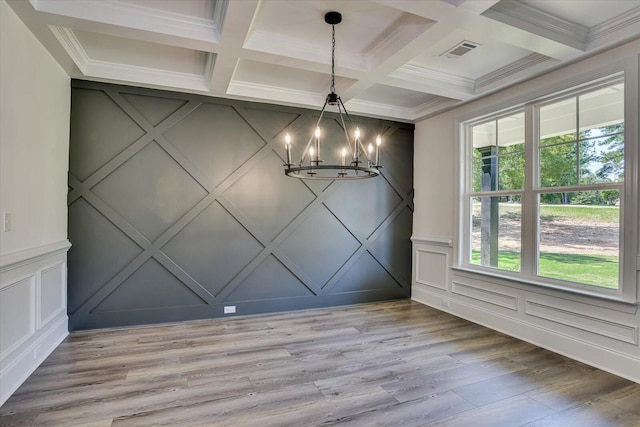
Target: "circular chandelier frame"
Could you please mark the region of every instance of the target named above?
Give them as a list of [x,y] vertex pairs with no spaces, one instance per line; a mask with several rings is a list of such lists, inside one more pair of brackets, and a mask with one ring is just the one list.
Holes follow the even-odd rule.
[[[324,19],[326,23],[332,26],[331,79],[330,93],[326,97],[315,127],[315,134],[310,137],[300,161],[295,165],[291,160],[291,140],[288,133],[285,138],[286,155],[285,172],[287,176],[303,179],[318,180],[347,180],[372,178],[378,176],[382,167],[379,161],[379,150],[381,143],[381,136],[376,137],[375,162],[369,157],[373,155],[374,148],[371,143],[366,149],[360,138],[360,129],[355,127],[340,97],[335,90],[335,26],[342,21],[342,15],[334,10],[325,14]],[[346,145],[342,150],[342,164],[320,164],[325,162],[320,159],[320,124],[328,105],[336,107],[339,115],[341,128],[345,131]],[[354,140],[350,138],[345,121],[345,116],[354,131]],[[347,154],[350,154],[349,162],[347,162]]]

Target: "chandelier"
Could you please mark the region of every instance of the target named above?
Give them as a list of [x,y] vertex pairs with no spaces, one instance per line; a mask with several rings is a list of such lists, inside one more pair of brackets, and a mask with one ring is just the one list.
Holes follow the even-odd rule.
[[[331,82],[330,91],[326,98],[315,127],[315,132],[311,135],[301,158],[297,164],[292,163],[291,154],[292,137],[287,133],[285,137],[286,160],[285,171],[286,176],[304,179],[322,179],[326,180],[371,178],[379,175],[381,166],[379,156],[381,137],[377,136],[375,144],[369,143],[366,148],[361,138],[361,130],[354,125],[340,97],[335,91],[335,26],[342,21],[342,15],[338,12],[332,11],[325,14],[324,21],[332,26]],[[344,132],[345,140],[339,153],[335,153],[340,160],[340,164],[326,164],[320,158],[322,133],[320,123],[328,106],[335,107],[339,115],[341,127]],[[345,122],[345,116],[350,127],[348,128]],[[350,138],[350,131],[354,138]]]

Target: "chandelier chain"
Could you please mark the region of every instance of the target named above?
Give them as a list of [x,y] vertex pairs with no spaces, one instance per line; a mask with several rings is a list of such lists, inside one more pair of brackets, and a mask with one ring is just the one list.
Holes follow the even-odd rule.
[[335,25],[332,25],[332,49],[331,76],[331,88],[330,86],[331,93],[335,93],[335,44],[336,46],[335,39]]

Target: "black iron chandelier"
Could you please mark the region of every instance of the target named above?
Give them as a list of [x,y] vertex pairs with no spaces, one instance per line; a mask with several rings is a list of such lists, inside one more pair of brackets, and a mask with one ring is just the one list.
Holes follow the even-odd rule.
[[[332,26],[331,84],[329,93],[326,98],[315,127],[315,133],[311,135],[301,158],[297,164],[293,164],[291,158],[291,136],[287,133],[285,137],[286,158],[285,171],[286,176],[304,179],[321,179],[328,180],[372,178],[380,174],[380,153],[381,137],[377,136],[374,146],[371,142],[366,148],[361,138],[360,129],[352,123],[351,119],[340,97],[335,91],[335,26],[342,21],[342,15],[338,12],[332,11],[325,14],[324,21]],[[328,105],[336,107],[339,114],[340,121],[346,140],[339,154],[341,164],[324,164],[320,157],[321,139],[321,132],[320,123]],[[349,127],[345,123],[344,116],[346,116]],[[350,137],[350,129],[353,136],[353,141]]]

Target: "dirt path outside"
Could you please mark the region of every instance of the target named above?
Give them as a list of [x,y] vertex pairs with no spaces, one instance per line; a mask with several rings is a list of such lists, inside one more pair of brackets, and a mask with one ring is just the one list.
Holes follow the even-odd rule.
[[[596,224],[577,220],[554,219],[552,220],[543,220],[540,227],[540,251],[550,253],[582,254],[589,255],[619,255],[619,224],[602,222]],[[512,218],[499,218],[499,249],[520,252],[520,240],[521,220]],[[475,244],[473,249],[479,249],[480,235],[480,227],[474,227],[473,242],[478,242],[477,248]]]

